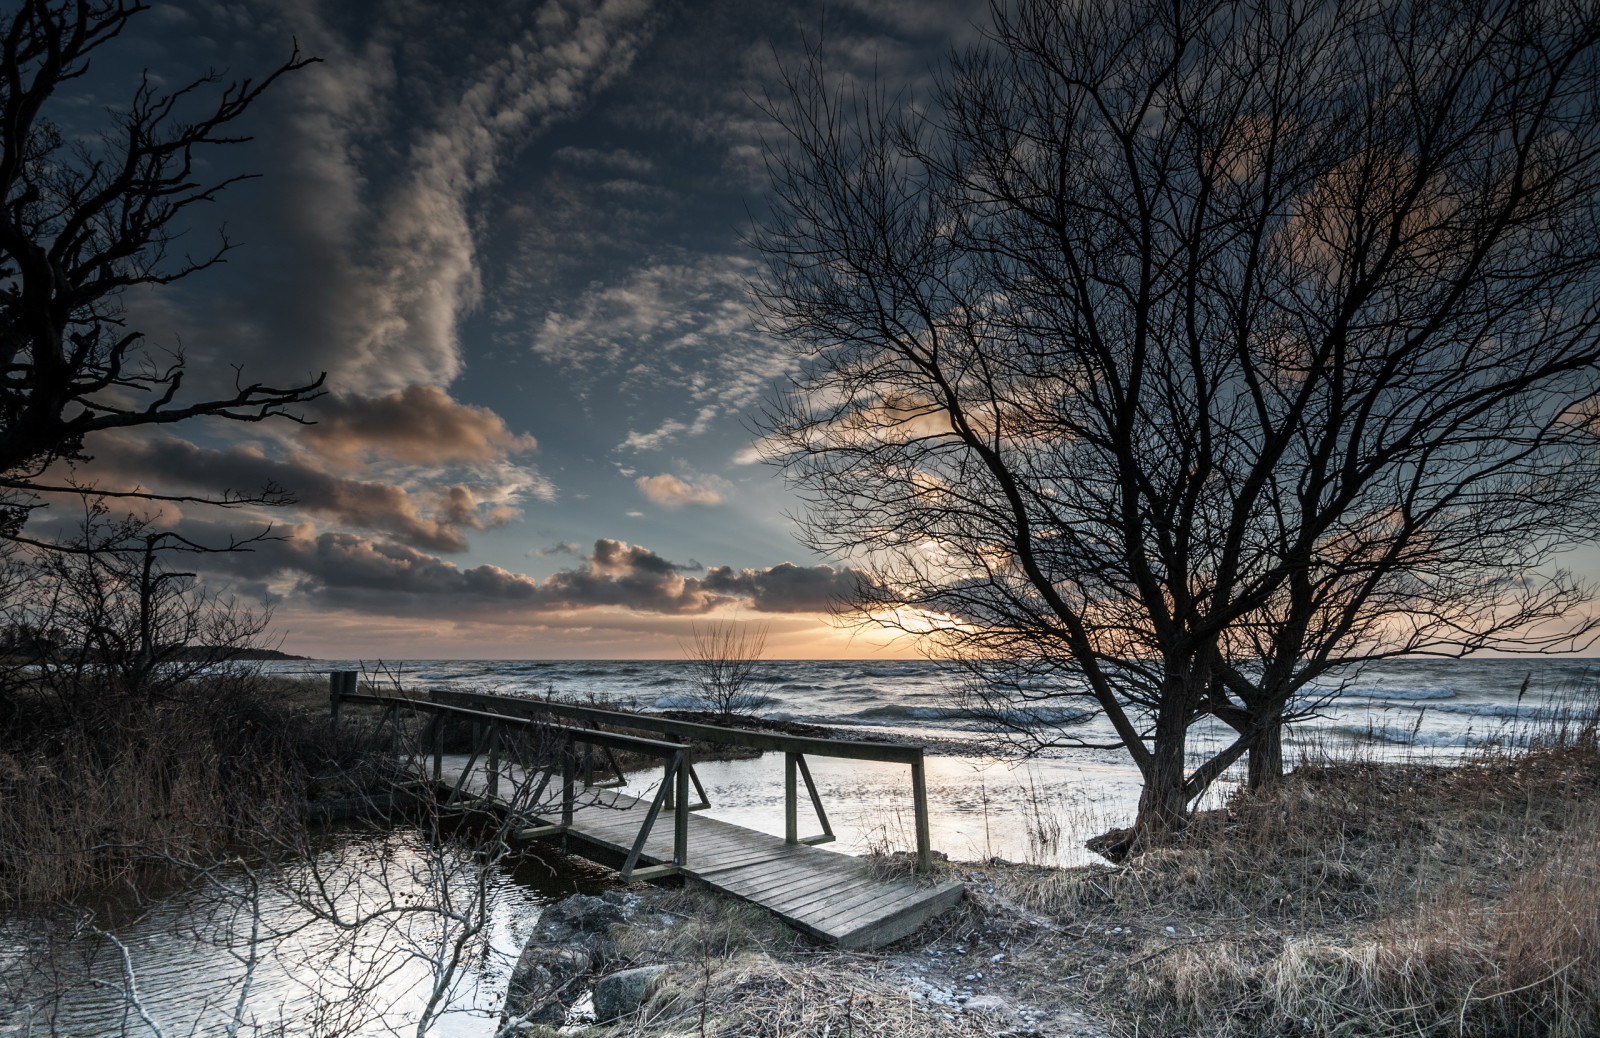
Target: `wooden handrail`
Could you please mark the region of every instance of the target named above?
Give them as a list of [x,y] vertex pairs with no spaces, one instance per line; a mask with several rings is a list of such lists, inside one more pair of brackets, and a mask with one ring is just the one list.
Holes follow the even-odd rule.
[[[714,743],[781,752],[786,754],[785,811],[787,842],[825,842],[833,836],[803,754],[907,764],[911,769],[917,868],[924,872],[931,870],[931,837],[923,747],[877,742],[784,735],[550,701],[545,699],[503,697],[481,693],[434,689],[427,694],[435,701],[459,704],[493,705],[496,711],[531,718],[541,715],[553,715],[594,724],[656,732]],[[802,772],[823,830],[822,835],[802,841],[797,833],[797,770]]]
[[[688,812],[693,809],[688,794],[691,767],[687,747],[679,743],[556,724],[534,718],[476,709],[408,696],[362,694],[355,692],[355,672],[333,672],[330,676],[330,715],[336,725],[343,704],[384,706],[390,718],[402,707],[434,714],[429,729],[432,739],[434,782],[442,780],[443,718],[447,716],[474,722],[473,751],[445,802],[453,804],[464,788],[469,773],[480,756],[487,754],[489,771],[485,784],[490,796],[497,796],[500,734],[503,726],[532,727],[561,740],[561,822],[559,828],[570,828],[573,822],[577,779],[573,746],[578,742],[614,749],[624,749],[659,756],[666,760],[662,782],[621,871],[621,879],[629,881],[663,804],[669,803],[674,816],[673,867],[682,868],[688,863]],[[535,802],[541,796],[551,776],[548,770],[532,795]],[[664,866],[650,870],[659,875]]]
[[705,741],[765,750],[909,764],[922,756],[922,748],[889,743],[785,735],[543,700],[505,697],[451,690],[429,690],[428,697],[438,702],[493,704],[497,711],[527,717],[537,713],[547,713],[592,723],[677,735]]

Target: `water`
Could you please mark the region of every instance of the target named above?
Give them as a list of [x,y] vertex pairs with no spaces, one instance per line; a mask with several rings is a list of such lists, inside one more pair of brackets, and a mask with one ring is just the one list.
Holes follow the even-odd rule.
[[477,1038],[493,1034],[512,966],[545,905],[578,889],[594,891],[598,877],[565,871],[557,862],[485,862],[458,848],[431,846],[419,832],[402,829],[380,836],[352,833],[333,836],[319,853],[276,872],[238,862],[142,903],[98,904],[92,913],[20,914],[0,925],[0,1035],[138,1036],[217,1035],[414,1035],[421,1020],[430,1019],[428,1034],[448,1038]]

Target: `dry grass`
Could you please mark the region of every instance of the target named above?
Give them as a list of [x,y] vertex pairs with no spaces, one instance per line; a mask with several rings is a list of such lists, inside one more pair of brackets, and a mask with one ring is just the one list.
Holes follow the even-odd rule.
[[954,1015],[934,1005],[909,999],[903,985],[880,979],[854,961],[791,963],[757,951],[732,957],[678,965],[637,1018],[606,1030],[617,1038],[829,1038],[985,1038],[994,1034],[994,1024],[977,1015]]
[[651,908],[677,917],[672,926],[619,928],[613,933],[622,956],[638,963],[670,963],[669,975],[637,1017],[602,1030],[615,1038],[763,1038],[781,1035],[796,1038],[919,1038],[936,1035],[951,1038],[993,1034],[993,1026],[979,1017],[964,1017],[909,997],[903,981],[880,975],[873,957],[819,949],[765,911],[727,897],[699,890],[688,889],[652,896]]
[[275,843],[300,830],[308,791],[318,774],[348,769],[364,756],[358,738],[331,736],[325,716],[318,716],[304,687],[245,674],[198,680],[159,701],[130,699],[67,703],[47,692],[18,698],[19,711],[0,740],[0,902],[40,902],[80,897],[136,880],[177,860],[206,862],[251,843]]
[[1416,764],[1332,763],[1301,767],[1270,795],[1235,798],[1225,810],[1198,819],[1180,846],[1146,854],[1125,866],[1063,870],[1015,869],[995,872],[1003,897],[1054,917],[1069,937],[1060,974],[1081,977],[1071,990],[1139,1034],[1419,1036],[1578,1035],[1600,1034],[1600,755],[1592,725],[1574,725],[1452,767]]

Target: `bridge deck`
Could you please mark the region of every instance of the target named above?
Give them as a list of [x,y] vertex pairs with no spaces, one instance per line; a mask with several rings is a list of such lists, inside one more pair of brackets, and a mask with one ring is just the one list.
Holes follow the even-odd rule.
[[[818,940],[848,948],[877,947],[907,935],[960,901],[965,887],[954,881],[937,882],[912,875],[888,875],[859,858],[807,845],[786,843],[784,839],[696,813],[689,815],[688,860],[682,872],[692,880],[771,911],[793,927]],[[576,805],[570,829],[545,834],[545,838],[564,839],[567,850],[606,864],[619,864],[631,850],[650,802],[611,790],[590,790]],[[639,855],[641,866],[671,862],[673,850],[672,815],[663,811]],[[508,806],[502,797],[488,797],[484,773],[475,768],[461,789],[464,794]],[[444,781],[455,787],[466,759],[446,760]],[[541,810],[528,817],[529,827],[558,824],[559,809],[553,815]],[[527,779],[513,766],[502,772],[501,786],[514,789]]]

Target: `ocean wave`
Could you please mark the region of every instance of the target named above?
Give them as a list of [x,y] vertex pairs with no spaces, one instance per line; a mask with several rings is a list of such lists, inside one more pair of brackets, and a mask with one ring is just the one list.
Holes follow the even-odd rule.
[[1463,747],[1478,741],[1473,739],[1470,732],[1448,732],[1424,731],[1408,726],[1370,725],[1337,725],[1331,729],[1359,740],[1406,746]]
[[910,721],[960,721],[985,724],[991,722],[999,722],[1010,725],[1076,724],[1085,722],[1095,716],[1093,711],[1076,708],[1041,708],[999,711],[987,711],[981,714],[959,708],[914,706],[902,704],[885,704],[844,715],[838,720],[864,722],[901,720]]
[[1347,690],[1346,697],[1362,697],[1370,699],[1414,701],[1442,700],[1456,698],[1457,694],[1452,688],[1440,686],[1436,687],[1401,688],[1386,689],[1378,688],[1360,688]]
[[1537,703],[1490,703],[1430,705],[1426,709],[1446,713],[1490,717],[1509,720],[1558,720],[1575,717],[1582,718],[1590,716],[1595,710],[1593,703],[1578,702]]
[[[703,696],[696,693],[684,691],[667,693],[657,696],[650,701],[649,709],[657,711],[672,710],[708,710],[708,700]],[[759,694],[753,694],[742,699],[736,710],[740,712],[746,712],[782,702],[782,700]]]

